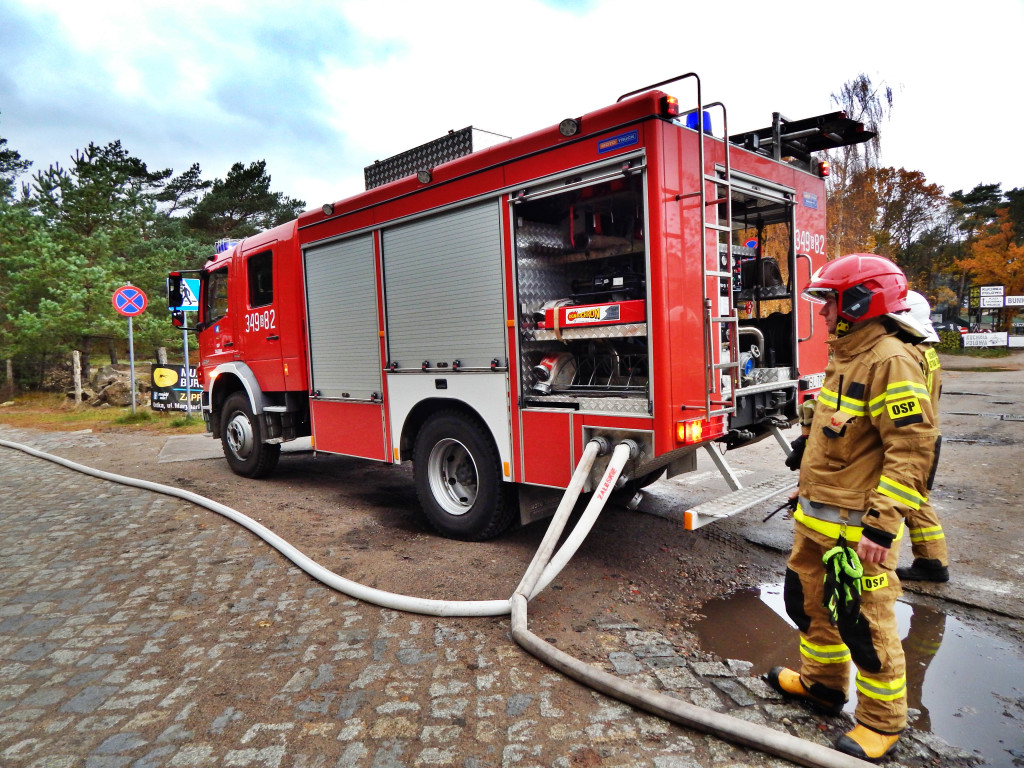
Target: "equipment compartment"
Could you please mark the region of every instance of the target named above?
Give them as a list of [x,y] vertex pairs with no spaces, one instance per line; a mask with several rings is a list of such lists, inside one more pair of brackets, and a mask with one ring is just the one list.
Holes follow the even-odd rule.
[[646,259],[640,175],[620,176],[616,178],[518,200],[513,204],[519,308],[522,385],[526,405],[612,410],[630,413],[647,411],[648,377]]

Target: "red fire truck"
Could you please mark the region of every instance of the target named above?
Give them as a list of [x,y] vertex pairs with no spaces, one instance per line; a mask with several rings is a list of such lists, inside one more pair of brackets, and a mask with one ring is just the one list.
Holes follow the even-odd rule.
[[[614,443],[629,438],[639,448],[619,479],[634,488],[695,468],[698,448],[736,449],[794,424],[797,402],[816,393],[825,364],[825,329],[797,292],[825,258],[825,186],[826,165],[814,153],[872,137],[841,112],[795,121],[776,113],[768,128],[730,136],[724,104],[702,102],[699,77],[692,73],[624,95],[612,105],[474,153],[470,128],[366,168],[366,191],[310,212],[213,255],[198,273],[201,287],[198,320],[203,415],[235,473],[255,479],[272,473],[284,442],[309,435],[316,451],[394,463],[412,460],[417,494],[430,525],[445,536],[476,541],[552,512],[586,443],[599,435]],[[670,84],[697,92],[690,110],[660,87]],[[184,271],[168,279],[169,305],[178,308]],[[723,515],[685,517],[691,528]],[[599,459],[589,482],[595,484],[604,468]]]

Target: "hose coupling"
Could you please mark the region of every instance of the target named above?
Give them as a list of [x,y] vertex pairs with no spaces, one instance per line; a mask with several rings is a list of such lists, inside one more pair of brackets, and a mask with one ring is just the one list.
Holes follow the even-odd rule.
[[628,438],[621,441],[618,445],[623,445],[629,447],[629,458],[634,459],[638,457],[641,451],[640,446],[633,440]]

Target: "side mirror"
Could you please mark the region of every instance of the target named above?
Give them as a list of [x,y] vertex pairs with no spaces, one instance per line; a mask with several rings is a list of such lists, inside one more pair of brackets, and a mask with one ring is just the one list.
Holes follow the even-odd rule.
[[201,326],[188,328],[185,311],[179,308],[190,303],[185,300],[189,289],[180,273],[171,273],[167,279],[167,293],[168,307],[171,313],[171,322],[174,327],[187,331],[196,331],[201,330]]
[[174,311],[183,304],[183,295],[182,293],[183,279],[180,274],[173,274],[168,276],[167,281],[167,295],[168,307],[172,312],[172,322],[174,322],[174,316],[180,314],[183,318],[184,312]]

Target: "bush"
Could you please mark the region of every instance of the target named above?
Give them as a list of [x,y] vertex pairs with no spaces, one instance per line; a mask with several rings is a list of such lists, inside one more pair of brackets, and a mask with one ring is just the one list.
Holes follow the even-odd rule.
[[945,353],[960,353],[962,342],[961,334],[957,331],[942,331],[938,333],[940,339],[939,343],[934,347],[937,351]]

